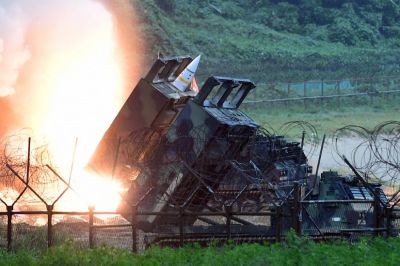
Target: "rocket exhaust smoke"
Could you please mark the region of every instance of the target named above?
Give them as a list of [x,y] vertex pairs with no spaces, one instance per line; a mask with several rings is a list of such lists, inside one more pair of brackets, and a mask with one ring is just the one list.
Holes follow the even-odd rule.
[[[143,47],[136,20],[135,13],[131,3],[123,0],[72,0],[64,1],[42,0],[1,0],[0,5],[0,139],[7,134],[12,134],[19,128],[31,128],[35,136],[44,137],[48,146],[54,162],[58,165],[70,166],[76,137],[79,141],[76,152],[75,168],[77,172],[81,171],[93,152],[98,142],[124,102],[130,91],[141,75]],[[94,190],[91,183],[86,185]]]
[[[94,134],[107,127],[124,101],[130,88],[140,75],[138,69],[142,62],[140,40],[139,34],[135,29],[134,9],[124,1],[98,1],[86,0],[58,1],[46,0],[42,1],[26,0],[0,2],[0,134],[21,127],[30,127],[36,134],[47,135],[57,132],[58,137],[65,133],[77,137],[90,131]],[[109,10],[117,11],[115,18]],[[102,120],[103,126],[96,122],[92,120]],[[123,24],[132,26],[121,29]]]
[[14,86],[18,78],[19,68],[29,59],[30,55],[29,51],[24,42],[26,27],[26,21],[22,16],[20,8],[14,4],[5,2],[4,5],[0,5],[0,98],[14,93],[15,91]]

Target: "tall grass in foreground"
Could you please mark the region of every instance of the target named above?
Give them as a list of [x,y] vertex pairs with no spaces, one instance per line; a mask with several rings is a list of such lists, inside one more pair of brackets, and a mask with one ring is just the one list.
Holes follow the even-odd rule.
[[9,253],[0,251],[0,265],[353,265],[394,265],[400,263],[400,255],[399,251],[400,243],[400,238],[384,238],[362,239],[354,244],[344,241],[316,243],[305,238],[300,238],[290,233],[287,241],[279,244],[244,244],[238,245],[230,244],[220,247],[213,245],[203,248],[196,245],[187,246],[175,249],[169,248],[152,247],[141,254],[134,254],[126,250],[122,250],[105,247],[101,247],[91,250],[78,248],[71,241],[60,246],[52,248],[44,253],[25,252]]

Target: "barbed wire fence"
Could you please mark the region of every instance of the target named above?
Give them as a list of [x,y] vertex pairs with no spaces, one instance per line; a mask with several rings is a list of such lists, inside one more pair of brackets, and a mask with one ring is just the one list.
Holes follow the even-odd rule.
[[[88,205],[89,211],[67,211],[56,209],[59,201],[63,199],[66,192],[73,190],[68,180],[60,175],[57,168],[51,161],[51,154],[46,144],[36,142],[29,136],[33,133],[29,131],[21,131],[5,138],[1,144],[2,149],[0,171],[0,192],[2,225],[0,229],[0,244],[9,250],[13,250],[26,247],[40,249],[51,246],[69,238],[83,246],[92,247],[97,243],[110,243],[115,246],[122,247],[131,246],[133,250],[137,250],[137,231],[134,221],[137,218],[125,219],[134,215],[159,215],[157,214],[148,214],[132,209],[131,213],[109,212],[96,212],[93,207]],[[160,161],[160,153],[156,154],[149,158],[146,165],[139,165],[140,169],[146,169],[151,175],[155,175],[161,164],[175,168],[177,172],[182,170],[181,162],[195,163],[198,167],[191,167],[187,166],[194,176],[202,181],[200,186],[196,185],[198,180],[190,180],[184,183],[185,189],[183,194],[178,194],[168,200],[161,196],[157,197],[158,201],[170,205],[171,213],[166,216],[174,216],[181,215],[177,207],[191,195],[193,191],[202,195],[208,192],[209,188],[221,184],[210,178],[205,166],[211,164],[215,161],[222,161],[226,160],[228,144],[243,139],[250,139],[251,147],[256,147],[259,141],[267,142],[270,136],[265,130],[255,135],[243,135],[233,132],[215,139],[216,144],[211,157],[207,156],[195,162],[195,155],[201,154],[205,139],[204,126],[199,126],[197,130],[192,130],[190,136],[184,134],[183,129],[176,129],[177,139],[173,142],[156,143],[159,149],[166,152]],[[141,149],[131,150],[131,144],[146,133],[142,132],[131,136],[123,141],[123,153],[127,155],[126,160],[118,163],[134,163],[142,154]],[[220,207],[233,204],[238,195],[234,193],[226,193],[220,196],[215,193],[214,198]],[[226,217],[226,222],[230,225],[232,221],[243,221],[226,213],[224,209],[216,209],[209,213],[203,213],[202,216],[221,217]],[[256,160],[258,155],[250,152],[249,156]],[[258,212],[258,216],[262,215],[271,216],[271,212],[262,213]],[[185,217],[191,217],[189,212]],[[247,184],[240,188],[245,189]],[[133,145],[138,147],[137,142]],[[143,147],[147,146],[141,143]]]
[[[400,121],[386,121],[370,129],[356,125],[350,125],[337,129],[332,137],[332,141],[335,145],[333,159],[340,165],[344,165],[340,158],[344,155],[349,158],[353,166],[360,171],[369,179],[382,181],[388,183],[395,184],[400,181]],[[350,152],[345,150],[337,144],[344,138],[351,138],[358,143]]]
[[[191,135],[186,135],[187,129],[176,128],[176,140],[164,143],[158,139],[156,145],[167,154],[160,161],[160,152],[148,158],[148,164],[137,166],[156,176],[161,164],[177,167],[176,172],[186,167],[182,162],[192,162],[196,166],[187,168],[195,178],[183,184],[185,193],[176,195],[168,200],[161,195],[155,199],[159,202],[167,204],[172,208],[168,213],[147,212],[133,207],[127,212],[102,212],[89,205],[86,211],[63,211],[56,208],[67,192],[74,192],[68,179],[59,174],[58,169],[54,164],[47,144],[29,138],[32,132],[26,131],[19,132],[2,140],[0,160],[0,246],[12,250],[27,248],[42,249],[72,239],[81,247],[93,247],[103,243],[122,248],[129,248],[135,251],[146,245],[148,235],[138,230],[136,221],[138,216],[162,215],[183,218],[176,221],[178,230],[163,236],[167,238],[179,235],[179,244],[183,244],[189,236],[185,229],[183,217],[190,217],[193,213],[180,208],[194,193],[206,194],[211,192],[215,209],[201,214],[204,220],[212,223],[212,217],[223,218],[225,228],[223,238],[230,238],[235,234],[232,230],[234,225],[249,222],[248,216],[260,216],[263,223],[271,227],[272,221],[282,219],[282,213],[272,211],[267,207],[271,202],[279,206],[284,201],[289,199],[295,203],[293,212],[284,215],[298,218],[301,210],[301,200],[296,193],[281,195],[277,189],[273,174],[269,176],[269,170],[265,150],[258,149],[276,145],[284,139],[272,137],[281,134],[289,134],[292,130],[301,132],[301,143],[311,143],[310,153],[314,152],[319,142],[318,134],[313,126],[307,122],[295,121],[284,125],[279,129],[260,129],[250,134],[240,134],[234,131],[214,139],[216,145],[209,156],[201,157],[196,163],[194,154],[201,154],[206,137],[205,127],[201,126],[191,131]],[[395,181],[399,180],[399,147],[400,122],[390,121],[377,126],[372,131],[355,126],[349,126],[338,130],[336,138],[342,137],[350,132],[367,141],[354,152],[360,152],[365,156],[367,146],[369,157],[359,161],[355,155],[352,162],[368,176],[376,170],[384,169],[384,175]],[[219,160],[224,166],[232,166],[230,176],[235,177],[236,183],[221,177],[217,185],[226,188],[218,193],[215,189],[215,179],[209,177],[208,166]],[[131,150],[132,146],[139,147],[136,143],[145,132],[139,132],[120,142],[125,144],[122,152],[128,155],[127,160],[119,163],[134,163],[143,153],[139,150]],[[229,157],[229,148],[232,143],[241,143],[244,138],[248,144],[243,155],[242,162]],[[277,228],[273,235],[265,233],[264,237],[276,240],[282,238],[285,228]],[[290,226],[302,233],[297,219]],[[255,189],[255,193],[244,193],[250,188]],[[232,186],[236,188],[232,194],[229,190]],[[204,207],[201,198],[198,206]],[[242,206],[237,205],[240,196]],[[282,166],[290,169],[291,164]],[[313,224],[310,231],[316,231]],[[263,164],[267,168],[259,168]],[[156,234],[153,239],[161,236]],[[302,202],[306,205],[312,203]],[[145,148],[146,144],[140,143]]]

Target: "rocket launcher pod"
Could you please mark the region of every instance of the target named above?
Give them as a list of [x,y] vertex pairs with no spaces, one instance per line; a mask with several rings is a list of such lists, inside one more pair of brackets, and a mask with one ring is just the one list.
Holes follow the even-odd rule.
[[[89,165],[97,172],[118,178],[123,181],[128,190],[124,195],[118,210],[123,213],[130,213],[132,205],[137,205],[139,212],[176,212],[179,207],[184,206],[186,212],[199,213],[211,206],[215,206],[216,194],[227,189],[236,189],[245,185],[232,162],[253,163],[262,175],[268,179],[279,178],[275,181],[292,180],[308,175],[302,166],[307,166],[306,158],[298,143],[287,143],[282,137],[259,135],[260,127],[255,121],[240,110],[240,106],[248,94],[256,87],[250,80],[213,76],[208,78],[198,93],[186,88],[182,91],[173,84],[181,73],[188,69],[192,60],[187,57],[174,58],[157,60],[145,78],[141,79],[100,142]],[[153,232],[159,228],[176,227],[179,221],[176,217],[153,215],[140,215],[136,217],[137,227],[143,230]],[[185,225],[193,225],[199,217],[193,215],[182,218]],[[130,220],[132,216],[128,215],[126,219]]]
[[[173,124],[168,130],[162,143],[155,149],[154,154],[158,155],[153,164],[140,173],[125,196],[126,204],[121,204],[120,211],[129,211],[132,204],[138,204],[140,211],[152,212],[169,211],[175,207],[185,205],[187,211],[198,212],[203,210],[205,205],[213,195],[213,190],[217,189],[220,182],[229,171],[230,167],[229,160],[239,160],[243,149],[249,141],[248,137],[232,138],[228,136],[252,136],[259,125],[238,108],[247,95],[255,86],[251,81],[243,79],[236,79],[221,77],[210,77],[205,83],[198,94],[193,100],[189,100]],[[155,226],[170,225],[176,225],[176,217],[160,217],[156,215],[137,217],[138,226],[144,230],[152,230]],[[185,224],[193,224],[197,217],[185,217]],[[139,204],[138,199],[143,199]]]
[[196,94],[192,90],[182,91],[171,85],[176,79],[187,67],[193,60],[189,57],[175,57],[171,58],[163,58],[159,59],[155,62],[147,75],[141,79],[132,92],[99,143],[95,152],[89,163],[89,167],[96,172],[102,175],[111,176],[125,180],[127,176],[134,176],[134,171],[131,166],[140,162],[144,162],[154,149],[157,142],[164,135],[175,120],[189,99]]

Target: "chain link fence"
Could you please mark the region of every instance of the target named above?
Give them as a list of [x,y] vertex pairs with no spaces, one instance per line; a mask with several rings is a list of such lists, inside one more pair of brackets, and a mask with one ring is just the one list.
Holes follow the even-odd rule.
[[391,95],[398,95],[400,92],[400,77],[396,76],[386,76],[382,77],[375,77],[359,79],[352,78],[337,80],[312,80],[296,82],[283,82],[261,83],[257,84],[257,89],[251,92],[244,103],[250,104],[259,103],[286,103],[296,101],[310,101],[317,100],[322,103],[329,100],[343,100],[350,99],[353,101],[361,101],[366,98],[372,99],[378,97],[386,99]]

